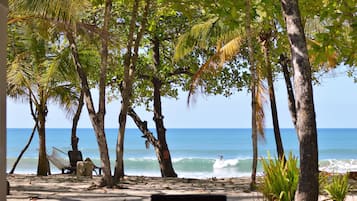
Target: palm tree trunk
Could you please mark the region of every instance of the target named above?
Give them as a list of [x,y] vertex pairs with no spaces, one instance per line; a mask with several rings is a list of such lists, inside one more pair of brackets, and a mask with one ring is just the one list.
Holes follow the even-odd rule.
[[33,138],[36,130],[36,124],[33,128],[33,129],[29,138],[25,146],[22,150],[14,163],[12,168],[9,173],[10,174],[14,174],[14,172],[17,166],[23,155],[27,150],[32,141]]
[[47,113],[47,108],[45,105],[45,103],[41,103],[41,105],[37,107],[38,116],[37,117],[39,124],[38,134],[39,136],[39,155],[38,160],[37,175],[40,176],[47,176],[49,173],[49,163],[47,158],[46,149],[46,139],[45,124]]
[[251,179],[250,188],[255,190],[256,186],[256,174],[257,170],[258,152],[258,147],[257,143],[258,139],[257,134],[257,104],[256,97],[257,99],[256,90],[257,86],[256,73],[256,69],[254,61],[254,53],[252,41],[251,34],[252,33],[250,24],[251,20],[251,4],[250,0],[246,0],[246,29],[247,35],[248,49],[249,59],[248,57],[250,67],[251,75],[251,93],[252,121],[252,137],[253,155],[252,168]]
[[33,105],[31,97],[31,95],[30,94],[29,101],[29,105],[31,110],[31,114],[35,122],[35,124],[33,128],[32,132],[29,138],[27,143],[23,149],[20,153],[15,162],[12,168],[9,173],[9,174],[13,174],[17,166],[23,155],[27,150],[33,139],[36,129],[38,130],[38,120],[33,109]]
[[271,63],[270,58],[270,46],[271,32],[264,34],[261,35],[261,39],[263,44],[263,48],[265,63],[267,71],[267,77],[269,92],[270,104],[271,108],[273,125],[274,129],[274,134],[276,143],[276,147],[279,159],[284,159],[282,160],[286,161],[284,153],[283,145],[281,137],[280,129],[277,110],[275,94],[273,76]]
[[72,125],[71,138],[71,142],[72,150],[74,151],[78,151],[78,146],[79,138],[77,136],[77,130],[78,124],[80,117],[84,104],[84,94],[82,90],[81,90],[79,99],[78,100],[78,105],[77,110],[73,118]]
[[296,128],[300,146],[300,173],[298,187],[295,196],[296,201],[304,200],[305,201],[318,201],[319,185],[318,179],[319,175],[318,170],[318,153],[317,134],[315,114],[311,76],[311,68],[309,60],[304,30],[302,25],[300,13],[297,0],[281,0],[283,13],[286,22],[288,37],[291,48],[292,61],[294,72],[294,86],[296,98],[297,120]]
[[289,61],[287,57],[286,56],[282,54],[281,56],[280,54],[279,62],[282,68],[285,81],[287,89],[288,99],[288,107],[290,112],[294,127],[296,128],[296,113],[295,100],[293,88],[291,81],[290,76],[288,65]]

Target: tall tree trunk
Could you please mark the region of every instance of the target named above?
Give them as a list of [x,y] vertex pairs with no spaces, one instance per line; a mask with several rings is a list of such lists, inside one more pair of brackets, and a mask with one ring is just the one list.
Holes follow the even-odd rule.
[[289,68],[288,69],[289,60],[284,54],[280,55],[279,62],[282,68],[285,81],[287,89],[288,99],[288,106],[291,116],[294,127],[296,128],[296,113],[295,98],[293,88],[290,77]]
[[37,106],[37,117],[39,125],[38,131],[39,139],[39,155],[38,160],[37,175],[40,176],[47,176],[49,173],[49,163],[47,158],[46,149],[46,138],[45,125],[47,113],[47,107],[45,103],[41,101],[40,105]]
[[[76,68],[76,69],[81,81],[81,85],[84,95],[84,100],[86,104],[90,120],[94,129],[99,149],[103,172],[103,177],[101,185],[110,187],[113,186],[113,180],[111,174],[110,162],[109,157],[109,153],[106,139],[105,135],[104,124],[104,120],[105,110],[100,112],[96,113],[89,86],[87,76],[80,63],[78,51],[76,43],[73,35],[71,30],[69,30],[65,33],[69,42],[72,55]],[[105,102],[105,96],[103,97],[100,96],[100,104],[103,104],[103,99]],[[106,75],[101,72],[101,76],[106,76]],[[98,107],[103,110],[103,106]],[[100,90],[104,90],[101,87]],[[102,95],[102,93],[99,94]]]
[[129,27],[129,32],[127,46],[127,52],[124,59],[124,75],[122,88],[121,93],[122,99],[121,108],[119,116],[119,130],[117,143],[116,148],[116,162],[114,174],[114,181],[119,183],[120,178],[124,176],[124,137],[126,126],[128,108],[130,107],[130,96],[132,88],[133,76],[134,70],[131,64],[132,51],[132,47],[134,39],[135,26],[139,8],[139,1],[135,0],[132,11],[130,29]]
[[269,92],[270,103],[273,123],[274,133],[276,143],[276,147],[279,159],[283,159],[285,162],[285,157],[284,152],[283,145],[281,137],[280,129],[277,110],[275,94],[273,76],[272,68],[270,58],[270,47],[271,31],[270,31],[265,34],[261,34],[261,40],[263,44],[263,48],[265,64],[267,72],[267,77]]
[[257,84],[256,73],[256,69],[254,61],[254,53],[252,40],[251,35],[252,33],[250,24],[251,22],[251,4],[250,0],[246,0],[246,27],[248,47],[248,52],[249,56],[248,58],[250,67],[251,75],[251,82],[250,86],[251,90],[251,94],[252,120],[252,139],[253,153],[252,170],[250,188],[255,190],[256,186],[256,174],[257,170],[258,152],[258,147],[257,143],[258,139],[257,134],[257,104],[256,100],[257,96],[256,92]]
[[300,145],[300,171],[299,182],[295,198],[296,201],[304,200],[305,201],[314,201],[318,200],[319,189],[318,176],[318,153],[317,134],[315,114],[311,76],[311,67],[309,61],[305,35],[301,21],[300,13],[297,0],[281,0],[282,8],[286,23],[289,42],[291,47],[292,63],[294,71],[294,86],[296,98],[297,120],[296,128]]
[[10,170],[9,174],[13,174],[17,166],[23,155],[27,150],[31,143],[33,139],[36,129],[38,130],[38,120],[33,109],[33,105],[31,97],[29,99],[29,103],[31,111],[31,114],[35,122],[35,124],[32,131],[27,143],[23,149],[20,153],[13,165],[12,169]]
[[[172,163],[171,156],[167,143],[166,138],[166,130],[164,126],[164,120],[163,122],[164,117],[162,113],[161,95],[161,91],[162,83],[159,78],[154,76],[152,80],[153,85],[154,89],[154,102],[153,100],[154,108],[154,121],[156,126],[156,130],[159,144],[159,154],[157,154],[161,172],[162,177],[178,177],[174,170]],[[153,56],[155,71],[159,71],[160,67],[160,41],[158,37],[154,35],[153,40]]]
[[120,112],[119,117],[119,130],[117,143],[116,148],[116,162],[114,174],[114,179],[117,183],[124,174],[124,139],[126,124],[128,110],[130,106],[130,102],[133,82],[134,81],[136,64],[138,57],[138,52],[141,40],[146,29],[147,22],[147,18],[149,13],[151,0],[145,0],[146,5],[145,6],[144,11],[141,22],[141,26],[140,31],[137,31],[136,37],[134,41],[135,28],[137,23],[137,19],[139,7],[139,0],[135,0],[132,11],[127,46],[127,52],[124,59],[124,75],[122,89],[122,103]]
[[80,96],[78,102],[78,106],[75,114],[73,118],[72,124],[71,137],[71,142],[72,150],[74,151],[78,151],[78,145],[79,139],[77,135],[77,130],[78,124],[82,110],[82,109],[84,105],[84,94],[82,89],[80,92]]

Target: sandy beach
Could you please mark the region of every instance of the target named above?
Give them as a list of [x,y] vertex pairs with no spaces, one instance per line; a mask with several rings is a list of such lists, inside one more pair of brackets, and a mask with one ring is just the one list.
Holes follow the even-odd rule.
[[[96,176],[89,178],[82,177],[78,178],[73,175],[53,175],[45,177],[38,177],[34,175],[23,175],[18,174],[7,176],[10,183],[10,195],[7,196],[7,200],[11,201],[30,200],[68,201],[100,201],[124,200],[129,201],[149,201],[152,194],[222,194],[227,196],[227,200],[240,200],[244,201],[253,200],[264,200],[261,194],[257,191],[249,191],[249,178],[199,179],[171,178],[148,177],[136,176],[128,176],[123,179],[118,187],[109,189],[97,187],[96,184],[100,182],[100,177]],[[347,200],[350,201],[357,200],[357,195],[355,190],[349,196]],[[321,196],[320,200],[325,200],[327,197]]]

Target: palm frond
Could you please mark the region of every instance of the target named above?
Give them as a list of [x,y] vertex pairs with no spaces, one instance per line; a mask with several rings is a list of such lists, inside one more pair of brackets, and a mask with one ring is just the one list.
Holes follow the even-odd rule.
[[76,88],[69,84],[63,83],[65,84],[57,84],[57,86],[56,87],[52,87],[50,91],[49,92],[49,96],[50,100],[54,102],[59,104],[67,114],[67,116],[72,116],[75,112],[78,105],[79,94],[80,94],[78,90]]
[[[216,71],[220,68],[222,68],[224,64],[232,59],[239,53],[243,37],[239,35],[234,38],[222,46],[224,47],[219,47],[217,48],[217,52],[206,61],[198,70],[194,75],[192,79],[189,91],[188,100],[188,104],[190,100],[190,99],[195,92],[198,84],[201,77],[204,73],[210,71],[208,72]],[[218,42],[217,45],[223,44],[222,43],[222,42]]]
[[16,13],[20,13],[30,15],[34,14],[42,16],[46,16],[63,21],[70,22],[74,22],[79,20],[79,14],[84,12],[89,5],[88,1],[64,0],[10,0],[9,5],[10,11],[16,11]]
[[265,120],[264,105],[266,102],[265,94],[267,94],[267,90],[265,84],[262,80],[263,79],[258,79],[262,81],[257,82],[256,99],[256,119],[257,129],[259,136],[263,139],[265,139],[265,134],[264,130],[265,126]]
[[178,40],[177,44],[175,48],[174,60],[178,60],[182,58],[191,52],[192,52],[195,47],[199,47],[200,48],[205,49],[208,47],[209,43],[209,38],[211,34],[212,36],[212,29],[215,28],[215,25],[219,19],[218,17],[214,17],[206,21],[195,25],[186,33],[180,36]]

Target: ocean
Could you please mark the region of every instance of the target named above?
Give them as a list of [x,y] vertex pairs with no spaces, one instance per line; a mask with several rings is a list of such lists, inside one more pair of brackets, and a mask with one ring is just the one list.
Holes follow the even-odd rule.
[[[252,152],[251,129],[167,129],[167,140],[175,170],[179,177],[192,178],[217,178],[251,176]],[[319,162],[321,171],[338,172],[357,171],[357,129],[318,129]],[[125,143],[124,166],[126,175],[152,176],[161,176],[154,149],[150,146],[148,150],[145,145],[145,140],[138,129],[127,129],[125,137]],[[7,133],[7,168],[9,172],[15,160],[25,145],[31,133],[31,129],[8,128]],[[98,147],[93,129],[78,128],[79,146],[84,158],[90,157],[96,164],[100,166]],[[46,140],[47,153],[51,155],[53,147],[66,152],[71,149],[70,141],[71,129],[51,129],[46,129]],[[38,137],[36,133],[33,141],[16,168],[15,173],[35,174],[37,169],[38,145]],[[258,151],[259,159],[266,158],[268,154],[275,157],[276,151],[273,129],[266,129],[265,139],[259,138]],[[299,153],[297,137],[294,129],[281,129],[283,144],[286,153],[292,152],[297,158]],[[114,169],[115,149],[117,138],[117,129],[107,129],[106,134],[112,165],[112,170]],[[57,173],[61,172],[51,163],[51,173]],[[262,168],[259,162],[258,167],[258,174],[262,174]],[[64,159],[68,159],[66,154],[62,154]]]

